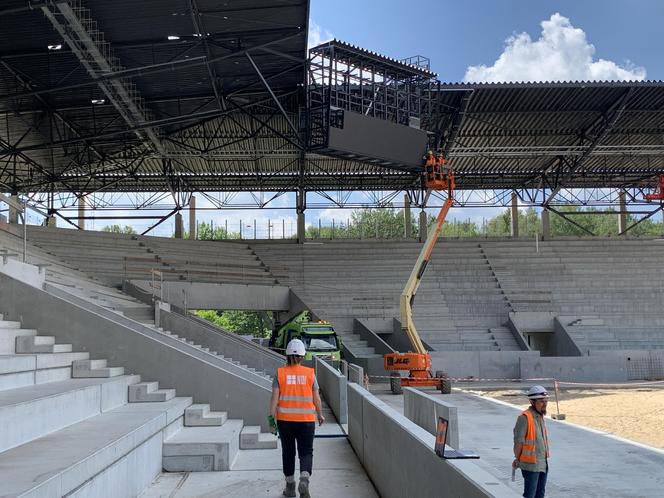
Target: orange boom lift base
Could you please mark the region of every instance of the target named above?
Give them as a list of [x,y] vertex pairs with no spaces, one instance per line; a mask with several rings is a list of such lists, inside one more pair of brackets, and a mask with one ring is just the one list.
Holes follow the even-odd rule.
[[[453,203],[453,193],[455,186],[453,171],[446,166],[446,162],[442,155],[436,157],[430,152],[426,156],[425,169],[425,184],[428,190],[446,190],[448,196],[437,217],[435,226],[428,236],[425,242],[400,298],[400,311],[402,326],[410,341],[413,352],[401,353],[397,352],[384,355],[384,369],[391,372],[391,389],[394,394],[401,394],[403,386],[418,387],[435,387],[445,394],[451,393],[451,380],[442,372],[432,373],[432,368],[431,358],[423,344],[415,327],[412,315],[412,307],[415,296],[440,234],[448,212]],[[408,377],[402,377],[399,371],[408,371]]]

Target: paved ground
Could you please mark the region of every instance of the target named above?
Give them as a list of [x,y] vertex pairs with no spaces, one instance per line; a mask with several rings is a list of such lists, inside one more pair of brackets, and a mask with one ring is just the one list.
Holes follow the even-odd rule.
[[[152,486],[140,498],[210,498],[231,497],[236,498],[281,497],[284,481],[281,469],[281,448],[274,450],[261,450],[241,451],[231,472],[163,473]],[[327,422],[317,430],[317,435],[338,435],[343,437],[316,438],[314,442],[314,470],[310,488],[312,496],[319,498],[337,498],[342,497],[365,498],[379,498],[344,434],[342,428],[337,425],[331,412],[327,409],[325,415]]]
[[[606,433],[577,427],[564,422],[548,420],[551,448],[550,473],[547,497],[582,498],[604,498],[609,497],[626,498],[664,497],[664,451],[629,442]],[[482,457],[477,463],[504,483],[521,493],[523,483],[519,474],[515,483],[510,482],[512,454],[512,429],[519,410],[515,407],[469,394],[457,392],[444,396],[430,390],[429,393],[455,404],[458,408],[460,431],[460,444],[462,448],[475,450]],[[378,385],[371,391],[396,410],[403,412],[403,397],[392,395],[387,387]]]

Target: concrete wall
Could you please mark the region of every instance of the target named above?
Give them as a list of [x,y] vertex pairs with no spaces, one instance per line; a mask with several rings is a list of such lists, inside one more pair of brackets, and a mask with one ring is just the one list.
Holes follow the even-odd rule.
[[159,312],[159,321],[161,327],[178,335],[226,356],[255,369],[264,371],[268,375],[274,376],[277,368],[285,365],[285,357],[266,349],[252,342],[241,338],[234,334],[222,330],[215,326],[195,317],[183,316],[175,312],[170,312],[161,308]]
[[551,338],[550,345],[553,352],[553,356],[582,356],[583,354],[578,346],[569,333],[565,325],[560,321],[558,317],[554,317],[554,333]]
[[435,437],[438,418],[440,415],[449,421],[447,443],[450,447],[459,448],[459,427],[458,422],[457,407],[440,399],[418,390],[410,387],[403,388],[404,404],[404,415],[409,419],[424,429]]
[[353,328],[355,333],[359,334],[361,339],[367,342],[368,346],[375,348],[375,353],[383,355],[395,352],[392,348],[376,334],[364,320],[354,319],[353,322]]
[[[182,282],[163,282],[162,286],[163,292],[163,300],[181,308],[194,309],[275,310],[288,310],[290,305],[289,298],[289,288],[285,286],[273,285],[245,284]],[[146,290],[150,289],[148,281],[134,281],[134,284]]]
[[348,382],[355,383],[359,385],[364,385],[364,369],[360,366],[348,362],[347,367],[347,376]]
[[521,374],[520,367],[520,361],[524,358],[539,358],[539,351],[456,351],[444,352],[436,351],[431,353],[433,370],[443,370],[451,377],[469,377],[489,379],[507,379],[520,378]]
[[523,358],[521,362],[521,370],[523,378],[551,377],[562,381],[595,383],[618,382],[625,382],[629,380],[649,380],[662,373],[648,367],[652,365],[661,365],[664,360],[664,351],[652,351],[638,350],[636,351],[608,351],[592,356],[570,357],[557,357]]
[[434,453],[435,437],[384,403],[364,389],[354,384],[348,384],[349,440],[364,467],[382,498],[425,497],[452,497],[475,498],[479,497],[514,498],[518,495],[470,460],[443,460]]
[[193,347],[188,348],[181,342],[96,305],[71,296],[64,299],[5,276],[0,275],[0,305],[8,320],[20,320],[25,328],[37,328],[41,333],[56,336],[59,343],[73,343],[77,350],[90,352],[92,358],[106,358],[111,366],[124,366],[127,373],[141,374],[144,380],[159,380],[161,388],[176,388],[179,396],[193,396],[197,403],[210,403],[212,410],[227,411],[230,418],[241,418],[249,425],[261,425],[264,431],[268,430],[265,414],[268,408],[271,389],[269,380],[261,376],[233,370],[228,362]]
[[343,374],[337,370],[330,364],[314,356],[316,373],[320,388],[327,403],[332,410],[337,420],[341,424],[345,424],[348,422],[347,401],[346,397],[347,385],[347,381]]

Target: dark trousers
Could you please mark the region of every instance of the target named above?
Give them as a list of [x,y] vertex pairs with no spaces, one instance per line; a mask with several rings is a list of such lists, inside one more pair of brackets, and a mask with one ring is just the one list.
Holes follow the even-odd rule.
[[300,464],[300,472],[307,472],[312,473],[313,445],[315,428],[315,422],[301,422],[277,421],[278,428],[282,447],[282,457],[283,471],[285,476],[293,476],[295,471],[295,465],[296,443]]
[[521,470],[524,480],[524,491],[523,496],[526,498],[544,498],[545,494],[545,490],[548,472],[534,472],[523,470]]

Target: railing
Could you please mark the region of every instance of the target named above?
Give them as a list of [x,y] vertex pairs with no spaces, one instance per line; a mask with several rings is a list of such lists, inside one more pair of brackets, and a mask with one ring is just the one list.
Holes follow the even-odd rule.
[[[22,237],[23,241],[22,254],[22,262],[25,263],[27,258],[27,210],[29,209],[37,213],[45,218],[49,218],[47,214],[34,206],[29,205],[27,201],[22,201],[0,194],[0,201],[5,203],[12,208],[16,209],[21,216],[23,229]],[[8,221],[12,221],[9,218]]]

